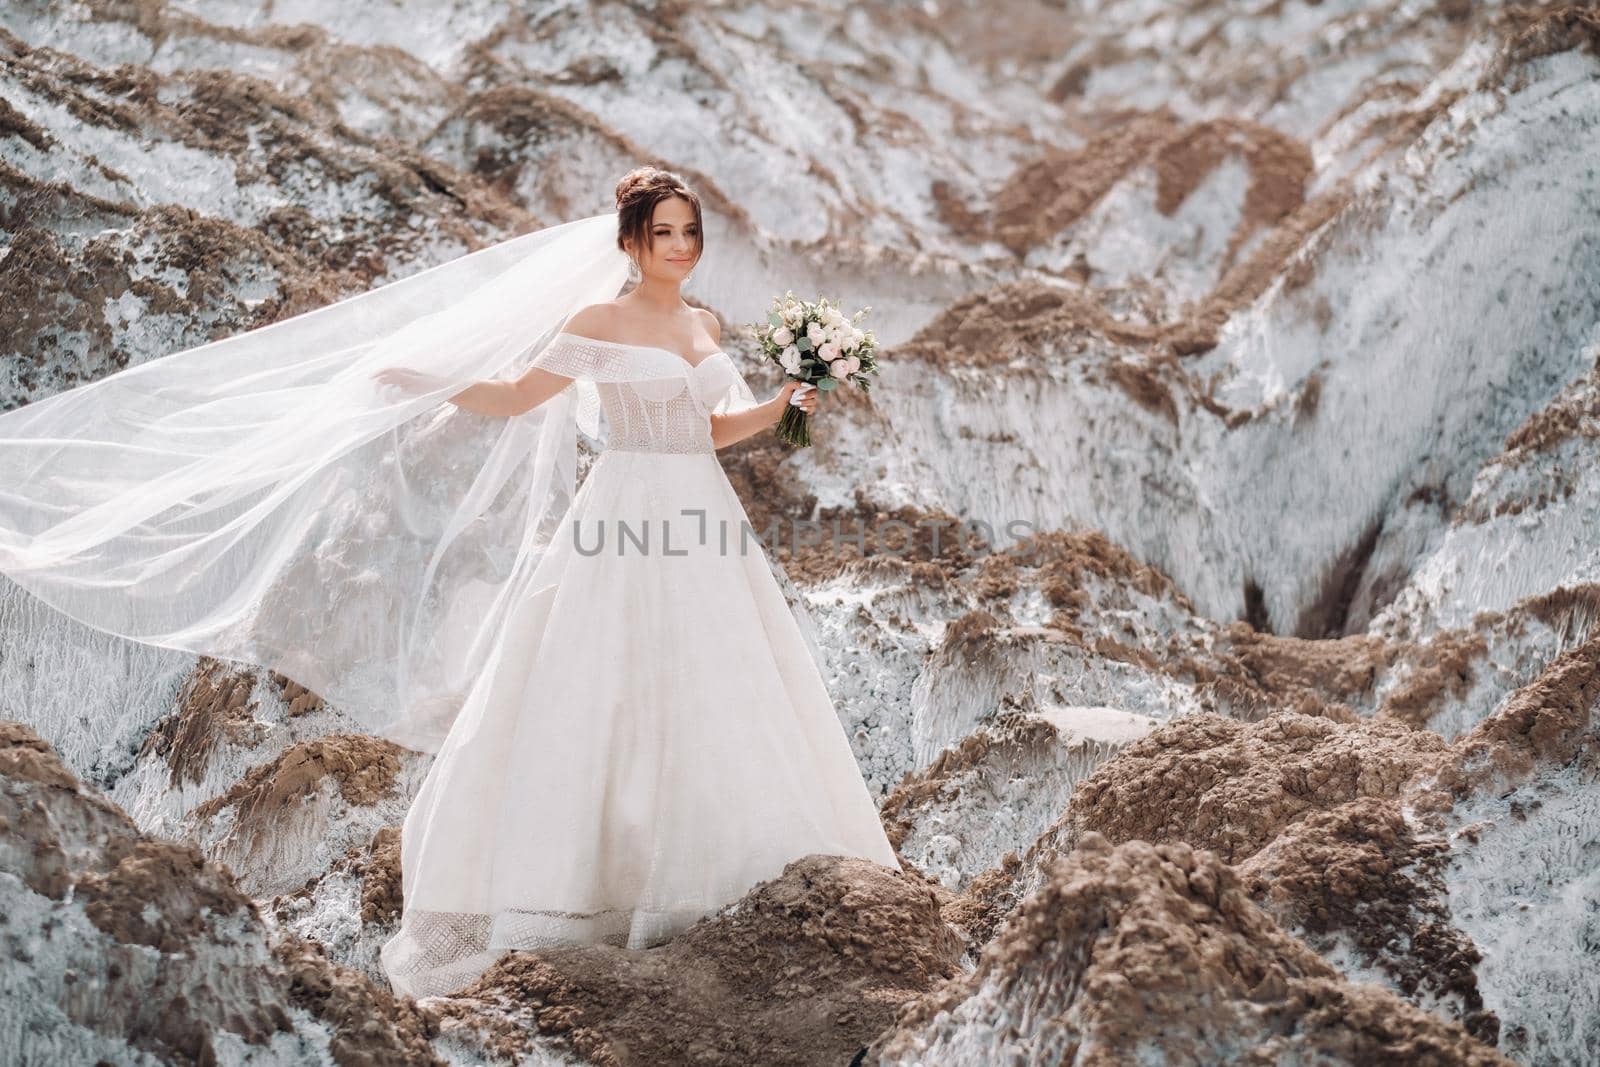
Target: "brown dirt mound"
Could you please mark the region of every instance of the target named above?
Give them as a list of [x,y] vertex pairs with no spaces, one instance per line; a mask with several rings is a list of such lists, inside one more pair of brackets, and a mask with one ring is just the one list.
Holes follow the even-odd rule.
[[177,710],[158,723],[141,746],[141,755],[156,755],[168,762],[170,783],[176,787],[184,781],[200,784],[213,752],[220,742],[244,746],[260,741],[266,728],[254,719],[255,706],[250,698],[255,681],[254,673],[202,656],[179,693]]
[[268,838],[281,815],[317,792],[325,780],[333,779],[347,804],[362,806],[375,804],[394,789],[407,750],[385,739],[359,734],[326,736],[297,743],[267,763],[255,766],[226,793],[208,799],[194,808],[191,816],[200,820],[212,818],[230,806],[238,809],[231,839],[245,844]]
[[1157,210],[1170,217],[1190,195],[1230,154],[1242,158],[1251,175],[1239,223],[1232,233],[1218,269],[1225,271],[1232,265],[1241,247],[1259,230],[1275,225],[1305,202],[1305,192],[1315,170],[1309,149],[1301,141],[1258,123],[1234,118],[1218,118],[1186,128],[1165,141],[1156,152]]
[[268,674],[278,687],[282,699],[288,706],[288,713],[291,718],[297,717],[325,707],[325,703],[321,697],[280,672],[274,670]]
[[1060,732],[1050,721],[1005,708],[988,722],[955,745],[945,749],[926,768],[906,774],[881,802],[879,811],[891,843],[898,849],[913,827],[912,817],[915,810],[925,803],[959,790],[955,780],[992,762],[1013,778],[1023,774],[1034,775],[1041,771],[1041,755],[1061,743]]
[[890,1023],[897,1007],[954,973],[963,945],[941,920],[938,893],[915,878],[860,859],[815,855],[792,861],[778,878],[757,885],[726,915],[705,918],[668,944],[638,952],[600,945],[508,954],[474,984],[452,998],[443,1011],[476,1015],[489,1003],[545,1034],[562,1038],[588,1061],[600,1065],[792,1065],[843,1064]]
[[1515,466],[1529,462],[1538,454],[1550,451],[1569,439],[1577,437],[1600,438],[1600,357],[1584,377],[1566,387],[1553,401],[1531,415],[1508,435],[1504,443],[1504,461]]
[[[437,1021],[356,972],[327,960],[320,947],[291,936],[272,936],[254,902],[239,888],[228,869],[189,845],[143,835],[120,808],[82,786],[49,745],[22,723],[0,722],[0,872],[0,914],[8,914],[0,940],[26,935],[39,902],[12,899],[31,893],[55,903],[46,920],[50,952],[17,951],[7,959],[16,976],[43,990],[64,990],[57,1003],[14,1003],[24,1044],[10,1051],[28,1062],[58,1062],[62,1028],[114,1035],[159,1062],[189,1066],[221,1063],[225,1047],[267,1045],[297,1025],[291,1009],[300,1008],[329,1027],[324,1037],[340,1067],[445,1063],[430,1048]],[[71,912],[81,909],[101,938],[93,936]],[[92,993],[71,992],[80,980],[92,984]]]
[[1385,722],[1342,723],[1285,712],[1257,723],[1243,723],[1212,714],[1191,714],[1179,718],[1130,745],[1078,786],[1057,838],[1066,845],[1092,830],[1114,841],[1180,842],[1214,850],[1227,862],[1238,862],[1255,853],[1297,820],[1365,796],[1396,797],[1449,747],[1440,736]]
[[1120,121],[1110,123],[1082,146],[1069,150],[1056,150],[1019,168],[994,198],[989,225],[990,234],[1019,256],[1048,241],[1079,219],[1133,169],[1150,159],[1179,128],[1177,118],[1166,110],[1126,116]]
[[362,884],[362,921],[368,923],[385,923],[396,922],[400,919],[403,903],[400,851],[400,827],[384,827],[376,833],[363,854],[361,870]]
[[[1357,720],[1353,707],[1370,697],[1379,677],[1392,664],[1396,650],[1380,637],[1352,635],[1336,639],[1307,639],[1261,632],[1239,620],[1225,627],[1206,663],[1217,673],[1210,681],[1235,703],[1247,708],[1252,703],[1275,709],[1288,709],[1349,722]],[[1241,718],[1260,718],[1254,714],[1243,714]]]
[[439,1034],[437,1016],[418,1008],[414,1002],[397,999],[388,990],[375,985],[359,971],[330,961],[322,945],[297,938],[285,938],[272,944],[272,956],[286,974],[288,1000],[334,1029],[328,1050],[339,1067],[389,1067],[394,1064],[425,1064],[431,1067],[445,1067],[447,1061],[434,1052],[429,1040]]
[[1019,361],[1024,365],[1038,362],[1040,350],[1082,352],[1094,342],[1108,341],[1126,347],[1134,357],[1152,349],[1159,332],[1153,328],[1120,320],[1109,311],[1102,295],[1093,291],[1027,279],[1003,283],[990,289],[960,297],[905,342],[894,347],[895,360],[920,359],[935,367],[971,366],[984,367],[999,366]]
[[1341,938],[1349,941],[1367,964],[1385,973],[1409,1001],[1425,1000],[1453,1013],[1468,1031],[1491,1047],[1498,1043],[1499,1018],[1484,1010],[1475,970],[1482,956],[1470,939],[1452,924],[1442,874],[1449,850],[1444,840],[1415,833],[1392,800],[1365,797],[1334,809],[1306,816],[1237,868],[1247,894],[1283,925],[1320,950],[1335,951]]
[[[1223,117],[1185,127],[1165,108],[1149,112],[1103,115],[1103,128],[1079,149],[1051,152],[1020,167],[994,199],[987,228],[956,211],[960,232],[995,237],[1019,256],[1054,239],[1139,166],[1149,164],[1156,170],[1158,211],[1171,215],[1216,167],[1232,155],[1242,159],[1251,174],[1238,222],[1218,263],[1220,280],[1210,295],[1174,316],[1162,313],[1150,318],[1151,326],[1137,326],[1110,312],[1105,292],[1064,290],[1059,300],[1066,321],[1053,332],[1065,337],[1085,330],[1111,341],[1136,346],[1150,355],[1187,356],[1215,348],[1221,326],[1233,312],[1251,302],[1285,271],[1308,237],[1351,201],[1344,184],[1309,200],[1305,197],[1316,169],[1307,146],[1298,139],[1250,120]],[[1138,404],[1176,421],[1176,409],[1161,375],[1113,366],[1114,378]],[[987,344],[957,343],[955,362],[975,362],[977,352],[1011,352],[1009,336]],[[1242,260],[1239,255],[1252,238],[1266,230],[1267,236]],[[931,339],[949,336],[948,322],[925,331]],[[1415,124],[1388,137],[1389,144],[1415,134]],[[1183,382],[1184,391],[1201,393],[1195,383]],[[1301,285],[1309,265],[1301,264]],[[925,344],[936,353],[946,346]],[[982,294],[970,304],[981,308]],[[937,362],[953,362],[949,353]],[[1002,304],[1016,303],[1008,294]],[[1017,338],[1024,348],[1033,342]]]
[[1505,46],[1486,72],[1481,84],[1487,87],[1504,83],[1520,67],[1533,60],[1563,51],[1578,49],[1600,54],[1600,12],[1591,4],[1534,4],[1509,4],[1504,11],[1497,13],[1496,21],[1506,38]]
[[1504,792],[1528,781],[1545,768],[1580,765],[1600,775],[1600,731],[1595,728],[1600,709],[1600,630],[1595,630],[1581,644],[1558,656],[1536,679],[1512,693],[1502,708],[1463,737],[1437,762],[1437,770],[1428,790],[1417,797],[1418,808],[1445,810],[1458,799],[1483,791]]
[[[1446,829],[1445,815],[1458,801],[1486,792],[1498,796],[1550,771],[1576,766],[1600,777],[1600,628],[1590,628],[1588,638],[1550,663],[1538,677],[1509,696],[1498,711],[1452,744],[1393,715],[1348,724],[1283,712],[1250,724],[1202,713],[1183,716],[1129,746],[1077,786],[1065,816],[1020,857],[1012,855],[974,880],[948,912],[969,931],[973,947],[982,946],[1037,883],[1041,870],[1094,832],[1116,841],[1182,842],[1215,850],[1239,867],[1252,893],[1286,923],[1309,935],[1345,936],[1404,992],[1456,1014],[1472,1033],[1493,1041],[1499,1023],[1482,1009],[1474,972],[1476,949],[1452,925],[1438,874],[1446,851],[1433,834]],[[1592,591],[1584,587],[1526,603],[1528,613],[1566,631],[1595,621]],[[1477,624],[1515,623],[1486,612]],[[1399,814],[1402,803],[1418,816],[1410,823]]]
[[1431,636],[1425,643],[1407,648],[1402,656],[1414,665],[1406,679],[1389,692],[1377,714],[1384,718],[1392,718],[1418,728],[1426,727],[1445,696],[1462,697],[1469,691],[1476,676],[1477,663],[1488,653],[1487,639],[1476,631],[1459,629],[1442,631]]
[[1302,943],[1282,931],[1247,895],[1235,872],[1213,854],[1186,846],[1132,842],[1113,848],[1104,837],[1090,833],[1073,855],[1050,866],[1046,882],[986,949],[973,975],[953,979],[908,1007],[868,1051],[867,1063],[961,1065],[1024,1059],[1052,1047],[1077,1063],[1143,1064],[1159,1053],[1164,1062],[1266,1064],[1290,1062],[1448,1064],[1509,1064],[1461,1029],[1373,985],[1352,985]]
[[[1183,610],[1193,614],[1196,608],[1163,571],[1140,561],[1098,530],[1041,532],[1006,550],[1005,555],[1020,566],[1037,568],[1036,581],[1050,603],[1066,612],[1072,619],[1088,603],[1087,580],[1091,577],[1103,579],[1120,588],[1132,589],[1156,599],[1170,599]],[[1131,601],[1124,601],[1116,606],[1131,607]]]

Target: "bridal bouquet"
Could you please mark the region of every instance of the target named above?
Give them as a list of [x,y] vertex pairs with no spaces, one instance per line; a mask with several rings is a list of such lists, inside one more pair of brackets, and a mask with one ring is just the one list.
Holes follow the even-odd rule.
[[[814,303],[795,299],[791,290],[773,298],[773,307],[764,323],[751,324],[765,354],[783,369],[787,377],[806,383],[825,393],[844,383],[870,393],[869,375],[876,371],[874,332],[856,326],[870,307],[864,307],[847,319],[836,303],[820,296]],[[800,446],[810,446],[810,418],[804,410],[791,404],[780,418],[775,433],[786,442]]]

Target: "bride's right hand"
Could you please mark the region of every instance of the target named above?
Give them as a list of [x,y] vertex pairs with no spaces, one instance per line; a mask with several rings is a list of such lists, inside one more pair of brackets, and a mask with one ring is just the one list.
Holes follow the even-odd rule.
[[419,395],[428,392],[444,383],[444,378],[411,368],[403,367],[387,367],[373,373],[371,377],[380,389],[387,388],[397,389],[404,395]]

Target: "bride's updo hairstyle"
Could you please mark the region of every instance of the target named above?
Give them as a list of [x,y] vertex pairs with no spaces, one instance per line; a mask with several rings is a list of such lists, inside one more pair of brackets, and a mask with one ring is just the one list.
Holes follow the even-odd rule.
[[695,262],[700,258],[705,244],[700,199],[677,174],[647,164],[629,171],[618,182],[616,188],[616,209],[618,213],[618,248],[627,252],[626,242],[631,240],[636,248],[647,248],[653,252],[653,229],[651,224],[654,208],[661,200],[675,196],[685,199],[692,206],[696,233]]

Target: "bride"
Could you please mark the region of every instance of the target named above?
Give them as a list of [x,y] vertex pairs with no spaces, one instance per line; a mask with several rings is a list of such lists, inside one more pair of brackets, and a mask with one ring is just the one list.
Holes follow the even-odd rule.
[[[425,997],[465,987],[505,951],[566,943],[657,944],[809,853],[856,856],[899,867],[821,676],[715,451],[773,426],[788,403],[815,411],[817,393],[792,381],[759,403],[720,340],[716,317],[689,307],[678,292],[703,250],[699,199],[675,174],[644,166],[618,182],[616,210],[521,235],[316,310],[133,366],[0,415],[0,571],[48,609],[126,639],[272,667],[317,693],[363,729],[435,756],[402,827],[403,921],[380,955],[395,991]],[[603,446],[579,485],[578,431]]]
[[[816,666],[715,451],[773,426],[800,384],[791,380],[768,402],[718,414],[712,408],[736,386],[715,315],[689,307],[678,292],[703,250],[698,197],[672,174],[647,168],[627,174],[618,186],[618,240],[641,280],[625,297],[579,309],[524,373],[514,379],[476,382],[449,399],[468,411],[491,416],[522,415],[582,379],[594,380],[611,433],[568,512],[568,527],[529,577],[481,679],[473,688],[407,815],[402,834],[403,919],[380,956],[395,989],[419,995],[449,992],[478,975],[501,950],[597,940],[636,948],[660,942],[810,852],[860,856],[899,867]],[[437,384],[408,368],[378,373],[384,384],[414,388]],[[814,412],[818,393],[804,385],[796,404]]]

